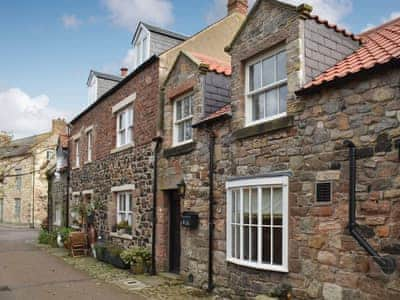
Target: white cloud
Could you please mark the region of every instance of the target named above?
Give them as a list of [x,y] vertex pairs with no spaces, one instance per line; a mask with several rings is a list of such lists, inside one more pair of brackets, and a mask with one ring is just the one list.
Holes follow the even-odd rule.
[[74,15],[63,15],[61,18],[63,24],[66,29],[77,29],[82,23],[83,22]]
[[51,123],[52,119],[63,117],[68,117],[66,114],[50,106],[50,98],[46,95],[40,95],[36,97],[32,97],[21,90],[17,88],[13,88],[0,92],[0,104],[4,108],[0,110],[0,131],[12,132],[17,138],[45,132],[51,130]]
[[[384,23],[400,17],[400,11],[396,11],[391,13],[390,12],[389,16],[383,17],[381,19],[381,23]],[[361,32],[364,32],[369,30],[379,25],[379,24],[377,25],[372,23],[368,23],[363,29]]]
[[174,21],[173,10],[173,6],[170,0],[103,0],[107,8],[110,12],[110,16],[113,23],[117,25],[125,28],[131,31],[134,31],[137,24],[140,21],[148,22],[156,25],[163,26],[171,25]]
[[[351,13],[353,4],[352,0],[283,0],[290,4],[297,5],[301,4],[305,2],[313,6],[313,14],[319,15],[320,17],[329,21],[332,23],[341,23],[345,17]],[[226,15],[227,11],[227,0],[214,0],[206,16],[207,23],[211,23]],[[256,1],[254,0],[249,0],[249,7],[252,7]]]

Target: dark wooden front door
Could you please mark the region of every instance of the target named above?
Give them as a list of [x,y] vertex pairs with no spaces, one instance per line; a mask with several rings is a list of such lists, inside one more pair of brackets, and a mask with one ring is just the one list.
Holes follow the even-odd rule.
[[169,214],[169,225],[170,223],[169,230],[169,271],[175,273],[179,273],[180,269],[180,255],[181,251],[180,236],[181,210],[180,205],[180,200],[178,195],[176,191],[170,192],[169,201],[170,205]]

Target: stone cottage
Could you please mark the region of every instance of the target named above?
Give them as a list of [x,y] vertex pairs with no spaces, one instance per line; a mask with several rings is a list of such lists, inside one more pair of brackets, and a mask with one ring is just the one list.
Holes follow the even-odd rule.
[[399,184],[399,98],[400,18],[357,36],[311,14],[312,7],[306,5],[294,6],[274,0],[258,0],[230,45],[226,49],[231,56],[231,75],[228,62],[193,51],[182,51],[167,78],[164,86],[162,130],[163,142],[159,153],[157,189],[157,265],[165,270],[179,272],[189,283],[215,290],[221,294],[249,297],[263,294],[275,297],[302,299],[394,299],[400,298],[399,259]]
[[[246,17],[233,6],[226,17],[191,37],[187,37],[140,22],[133,39],[135,55],[135,69],[127,75],[126,69],[121,69],[122,80],[102,95],[86,109],[71,121],[70,154],[69,164],[70,174],[70,187],[69,222],[73,228],[84,227],[82,215],[77,212],[80,203],[85,203],[85,206],[94,206],[96,211],[95,224],[98,233],[109,237],[112,241],[127,246],[132,245],[151,246],[153,234],[153,212],[154,167],[155,161],[154,150],[158,142],[160,107],[161,84],[179,52],[173,49],[205,49],[205,41],[213,41],[214,45],[210,51],[224,57],[228,56],[223,49],[227,46]],[[122,234],[117,232],[123,220],[128,222],[128,234]]]
[[32,227],[37,227],[47,218],[48,212],[48,184],[46,174],[46,168],[53,157],[55,153],[58,139],[60,135],[66,133],[66,124],[64,120],[53,120],[52,125],[52,129],[50,132],[20,139],[9,140],[1,144],[0,149],[0,222],[24,225],[29,225]]

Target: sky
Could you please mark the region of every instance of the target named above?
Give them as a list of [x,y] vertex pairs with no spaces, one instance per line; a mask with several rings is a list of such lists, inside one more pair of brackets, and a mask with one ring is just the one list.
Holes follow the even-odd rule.
[[[10,132],[17,138],[44,132],[50,129],[52,118],[62,117],[70,120],[87,105],[87,92],[86,81],[91,69],[111,73],[118,74],[120,67],[129,64],[127,60],[133,33],[139,20],[140,20],[188,35],[195,33],[226,14],[226,0],[53,0],[15,0],[1,1],[0,8],[0,131]],[[284,0],[289,3],[296,4],[306,2],[314,6],[314,13],[353,32],[358,33],[391,19],[400,16],[400,0]],[[251,6],[255,0],[249,0]]]

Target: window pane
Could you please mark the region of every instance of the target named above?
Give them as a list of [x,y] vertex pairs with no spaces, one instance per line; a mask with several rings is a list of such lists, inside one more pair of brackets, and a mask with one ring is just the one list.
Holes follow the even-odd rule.
[[133,133],[132,135],[133,128],[131,127],[129,127],[127,131],[127,141],[125,142],[130,143],[132,142]]
[[282,225],[282,188],[274,188],[273,191],[273,224],[276,225]]
[[125,130],[123,130],[119,132],[119,139],[120,145],[125,145],[126,143],[126,139]]
[[121,112],[119,116],[119,128],[120,130],[125,128],[125,112]]
[[133,110],[131,107],[130,110],[129,108],[127,112],[128,114],[127,118],[128,120],[127,125],[130,126],[134,125],[133,124]]
[[176,120],[178,120],[182,119],[182,101],[178,101],[176,104]]
[[265,111],[264,102],[264,93],[262,93],[252,96],[252,115],[253,113],[252,120],[254,121],[259,120],[264,118]]
[[231,231],[232,229],[231,236],[231,251],[232,251],[231,255],[232,257],[236,257],[236,251],[235,253],[236,248],[235,247],[235,240],[236,242],[235,236],[236,238],[235,230],[236,226],[235,225],[231,225]]
[[261,62],[254,65],[250,66],[250,91],[256,90],[257,89],[261,87],[261,69],[262,65]]
[[249,208],[250,203],[249,198],[249,189],[244,189],[243,192],[243,224],[249,224],[249,212],[250,206]]
[[132,213],[128,213],[127,218],[129,227],[130,226],[132,226]]
[[282,264],[282,240],[283,242],[282,235],[282,228],[274,228],[273,231],[273,264],[283,265]]
[[[235,213],[236,203],[236,192],[234,191],[231,192],[232,197],[231,206],[231,223],[235,223],[236,219],[235,221],[235,215],[236,217]],[[233,236],[233,233],[232,234]]]
[[191,111],[190,107],[191,103],[190,104],[191,97],[188,97],[183,100],[184,110],[184,117],[187,117],[191,115]]
[[177,125],[178,127],[178,142],[180,142],[184,141],[184,129],[185,131],[184,123],[181,123]]
[[279,112],[281,113],[286,112],[287,107],[287,93],[288,95],[287,85],[283,85],[285,86],[281,86],[279,90]]
[[271,207],[271,192],[270,188],[263,188],[262,191],[262,224],[265,225],[270,225],[271,223],[270,215],[271,213],[270,209]]
[[251,260],[255,262],[257,262],[258,258],[257,253],[258,255],[258,230],[256,226],[252,226],[251,229]]
[[240,204],[240,193],[239,191],[235,191],[236,195],[235,199],[236,201],[235,208],[236,206],[235,222],[236,223],[240,223],[240,209],[241,211]]
[[252,189],[251,192],[251,224],[256,225],[258,224],[258,192],[257,194],[258,190],[256,189]]
[[268,91],[266,94],[266,105],[265,103],[266,109],[266,116],[269,117],[278,114],[278,104],[277,89],[275,89]]
[[143,40],[142,45],[142,57],[143,61],[146,60],[147,56],[147,40],[146,36]]
[[189,140],[192,139],[192,121],[191,119],[186,121],[185,122],[185,140]]
[[286,79],[287,76],[286,71],[287,57],[286,52],[282,52],[277,55],[277,80],[281,80]]
[[130,194],[127,194],[128,201],[127,204],[127,211],[132,211],[133,206],[132,203],[132,194],[128,193]]
[[262,262],[265,263],[271,263],[271,244],[270,227],[263,227],[262,230]]
[[263,61],[263,86],[269,85],[270,84],[276,81],[275,74],[275,57],[271,57]]
[[240,232],[239,228],[240,230],[240,225],[235,225],[236,229],[235,230],[235,238],[236,242],[235,247],[235,256],[236,258],[240,258]]
[[249,260],[250,249],[249,248],[249,233],[250,227],[248,226],[243,226],[243,248],[244,254],[243,252],[243,257],[245,260]]

